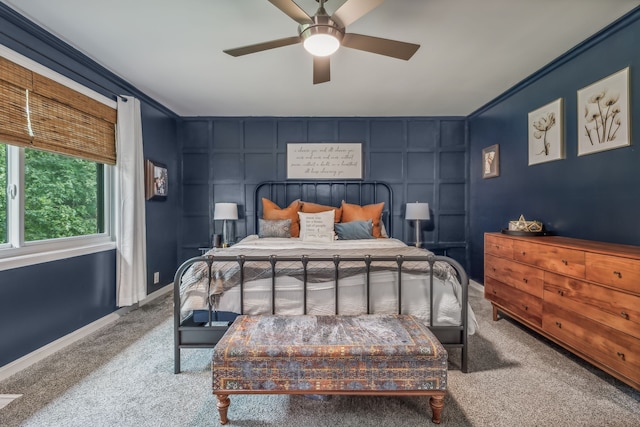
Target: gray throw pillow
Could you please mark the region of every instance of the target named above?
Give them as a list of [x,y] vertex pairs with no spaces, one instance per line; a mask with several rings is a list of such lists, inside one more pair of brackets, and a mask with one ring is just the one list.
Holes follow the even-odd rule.
[[281,220],[269,220],[259,219],[259,237],[262,238],[274,237],[285,238],[290,238],[291,236],[290,230],[291,230],[291,219]]
[[335,230],[339,240],[373,239],[372,230],[373,227],[371,219],[367,221],[353,221],[335,224]]

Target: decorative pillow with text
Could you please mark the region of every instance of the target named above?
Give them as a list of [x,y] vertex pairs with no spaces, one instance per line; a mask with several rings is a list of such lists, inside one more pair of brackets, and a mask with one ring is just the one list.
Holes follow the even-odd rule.
[[300,236],[301,240],[306,241],[329,242],[334,240],[334,223],[335,213],[333,209],[328,211],[311,214],[310,213],[298,212],[300,220]]

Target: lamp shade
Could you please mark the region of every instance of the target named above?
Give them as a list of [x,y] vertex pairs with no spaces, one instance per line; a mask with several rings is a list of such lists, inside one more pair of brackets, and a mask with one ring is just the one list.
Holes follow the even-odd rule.
[[214,220],[237,220],[238,216],[237,203],[216,203],[214,210]]
[[430,219],[429,207],[428,203],[422,203],[417,202],[413,203],[406,203],[406,213],[405,220],[426,220]]

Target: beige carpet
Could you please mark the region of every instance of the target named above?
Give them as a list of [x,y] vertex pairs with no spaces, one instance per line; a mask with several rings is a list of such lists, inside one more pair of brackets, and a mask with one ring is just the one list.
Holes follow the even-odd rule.
[[[24,394],[0,410],[0,426],[213,426],[218,422],[215,400],[211,393],[209,366],[210,350],[183,350],[183,374],[173,375],[172,301],[169,294],[124,316],[115,323],[0,383],[0,394]],[[476,285],[470,290],[470,301],[480,323],[480,330],[470,338],[470,373],[464,374],[457,370],[458,354],[452,354],[449,376],[449,390],[443,413],[443,426],[640,426],[640,393],[636,391],[508,320],[491,321],[491,306],[482,297],[482,288]],[[400,426],[431,425],[427,399],[415,397],[404,398],[336,396],[327,401],[312,400],[302,396],[268,395],[233,396],[229,412],[230,426],[272,426],[287,427],[310,426]]]

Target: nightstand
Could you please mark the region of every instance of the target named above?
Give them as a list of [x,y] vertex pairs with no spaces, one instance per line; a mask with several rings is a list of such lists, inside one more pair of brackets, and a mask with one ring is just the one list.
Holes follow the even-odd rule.
[[421,247],[430,251],[437,255],[448,256],[448,251],[454,249],[465,249],[466,245],[462,243],[428,243],[422,242]]

